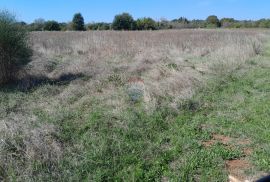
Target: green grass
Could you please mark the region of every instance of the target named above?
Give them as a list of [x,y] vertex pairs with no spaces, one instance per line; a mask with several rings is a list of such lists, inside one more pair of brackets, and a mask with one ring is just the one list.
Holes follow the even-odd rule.
[[[270,103],[270,69],[269,64],[270,56],[268,47],[263,56],[259,56],[247,62],[247,65],[224,78],[217,78],[209,83],[207,87],[200,89],[194,98],[181,103],[178,110],[173,110],[167,106],[166,99],[161,99],[161,105],[153,112],[147,114],[141,103],[132,104],[121,113],[115,114],[107,106],[102,104],[95,98],[71,110],[66,106],[57,109],[57,115],[46,112],[41,107],[33,108],[30,113],[35,115],[40,123],[48,123],[56,125],[59,131],[53,134],[53,138],[63,145],[63,156],[57,161],[34,160],[27,162],[14,158],[23,167],[33,168],[33,176],[28,178],[34,181],[40,180],[47,181],[55,180],[60,181],[158,181],[168,179],[172,181],[228,181],[228,172],[225,165],[225,161],[246,157],[253,165],[256,172],[270,170],[270,134],[269,130],[270,124],[270,113],[269,109]],[[48,93],[53,94],[58,93],[62,86],[46,85],[31,92],[27,93],[11,90],[1,90],[0,101],[2,108],[7,112],[16,112],[19,108],[23,113],[22,103],[33,102],[37,99],[49,97]],[[233,139],[229,146],[221,142],[217,142],[208,147],[203,146],[203,142],[211,140],[214,133],[230,137]],[[11,163],[9,169],[3,173],[0,162],[0,176],[8,175],[10,179],[16,180],[17,175]],[[253,151],[250,156],[246,156],[243,150],[247,147]],[[237,140],[250,140],[250,144],[238,144]],[[4,118],[5,116],[3,111],[0,116]],[[119,81],[114,77],[112,81]]]
[[[249,139],[251,143],[247,146],[253,150],[252,155],[248,157],[258,171],[269,171],[270,158],[269,131],[270,124],[269,120],[270,116],[269,108],[270,102],[270,78],[270,69],[260,64],[265,58],[255,58],[256,65],[251,64],[227,77],[216,81],[200,91],[194,98],[182,104],[178,112],[171,110],[164,104],[151,114],[147,114],[139,105],[133,105],[118,116],[114,116],[104,107],[95,108],[95,112],[89,113],[82,124],[75,123],[83,113],[75,113],[68,116],[68,120],[64,119],[60,138],[74,146],[70,151],[66,153],[66,158],[60,163],[61,169],[65,175],[63,179],[106,181],[154,181],[168,178],[174,181],[193,181],[197,179],[201,181],[227,181],[228,175],[225,166],[225,161],[245,157],[243,150],[245,146],[237,144],[237,140]],[[230,147],[221,143],[217,143],[209,147],[204,147],[202,142],[211,139],[212,134],[221,134],[235,139]],[[71,174],[66,173],[71,170]]]
[[[253,152],[248,158],[258,171],[270,171],[270,144],[269,123],[270,113],[269,109],[270,103],[270,69],[262,62],[267,62],[268,56],[254,58],[251,65],[248,65],[225,78],[219,79],[202,90],[192,99],[182,104],[178,113],[168,108],[164,104],[151,114],[146,114],[140,106],[132,106],[118,116],[112,116],[106,107],[97,108],[85,118],[85,122],[79,126],[75,121],[82,114],[74,114],[69,121],[65,120],[60,138],[76,146],[69,151],[61,164],[61,170],[66,171],[71,170],[72,178],[76,180],[113,181],[154,181],[168,178],[174,181],[192,181],[200,179],[200,181],[227,181],[228,175],[225,165],[226,160],[238,159],[245,156],[243,148],[247,146],[240,145],[235,141],[247,139],[252,142],[247,145]],[[220,142],[208,147],[203,146],[202,142],[211,139],[212,134],[221,134],[235,139],[230,147]],[[64,172],[66,179],[71,177]]]

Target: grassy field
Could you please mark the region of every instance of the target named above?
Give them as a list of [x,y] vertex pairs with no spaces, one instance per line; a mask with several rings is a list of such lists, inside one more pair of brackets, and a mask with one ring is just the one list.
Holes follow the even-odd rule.
[[264,30],[183,30],[179,31],[133,32],[85,32],[81,33],[69,32],[39,32],[31,34],[31,40],[34,53],[33,60],[27,68],[19,74],[17,83],[0,88],[0,180],[15,181],[228,181],[229,175],[242,180],[246,179],[253,180],[266,174],[270,169],[270,137],[269,133],[270,101],[270,55],[269,32]]

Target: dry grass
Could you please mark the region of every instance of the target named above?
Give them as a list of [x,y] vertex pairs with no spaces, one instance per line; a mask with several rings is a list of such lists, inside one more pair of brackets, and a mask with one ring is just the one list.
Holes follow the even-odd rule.
[[[27,179],[27,175],[35,175],[35,170],[31,166],[34,161],[44,161],[50,166],[55,166],[54,162],[61,158],[63,148],[69,148],[54,138],[59,129],[54,126],[53,122],[61,120],[64,116],[58,113],[61,109],[67,113],[80,108],[86,113],[90,113],[95,107],[90,102],[94,98],[98,101],[100,106],[107,106],[113,115],[118,115],[131,104],[128,92],[135,85],[143,94],[143,103],[147,112],[153,111],[160,103],[162,98],[169,98],[169,104],[172,108],[177,109],[181,100],[190,98],[198,86],[204,85],[209,78],[222,77],[240,67],[247,59],[256,55],[261,51],[264,38],[264,31],[250,30],[179,30],[175,31],[137,32],[98,32],[37,32],[31,34],[32,44],[34,52],[33,60],[26,71],[17,76],[22,80],[22,88],[35,88],[29,94],[1,91],[1,101],[0,136],[0,160],[0,178],[1,176],[1,166],[6,169],[11,168],[16,169],[10,174],[7,169],[4,174],[17,176],[19,180]],[[52,85],[43,88],[36,86],[44,81]],[[64,81],[69,83],[64,85],[58,84]],[[124,124],[118,125],[125,128]],[[46,118],[42,122],[40,118]],[[80,124],[81,121],[73,121]],[[10,99],[5,100],[7,95]],[[15,158],[17,154],[20,159]],[[23,160],[20,165],[19,160]],[[56,176],[61,174],[52,174]]]
[[[87,32],[77,33],[73,32],[59,33],[55,32],[51,33],[32,33],[33,45],[36,54],[34,58],[32,71],[34,75],[40,74],[51,79],[56,79],[65,74],[81,74],[91,77],[91,81],[85,84],[85,86],[91,95],[98,93],[94,88],[98,87],[106,92],[106,89],[113,93],[119,89],[112,86],[104,85],[110,88],[102,88],[102,83],[112,76],[119,77],[114,81],[125,84],[132,77],[137,77],[143,80],[145,85],[145,90],[148,96],[148,100],[155,104],[154,100],[158,97],[167,95],[173,97],[176,102],[180,98],[186,98],[192,96],[194,84],[203,82],[206,76],[215,74],[224,75],[238,68],[249,58],[259,53],[261,49],[261,44],[263,32],[244,30],[185,30],[181,31],[134,32]],[[82,89],[84,93],[86,89]]]

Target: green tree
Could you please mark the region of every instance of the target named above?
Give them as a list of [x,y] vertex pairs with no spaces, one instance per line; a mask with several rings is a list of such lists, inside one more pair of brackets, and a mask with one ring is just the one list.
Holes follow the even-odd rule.
[[68,24],[64,22],[60,23],[59,24],[61,31],[67,31],[68,29]]
[[157,28],[157,23],[151,18],[140,18],[142,19],[138,19],[136,22],[136,28],[139,30],[156,30]]
[[6,11],[0,11],[0,85],[8,82],[13,80],[18,70],[28,63],[30,60],[31,55],[31,51],[28,45],[28,35],[26,30],[16,22],[15,16]]
[[85,25],[83,15],[82,17],[81,13],[76,13],[73,18],[72,23],[72,29],[78,31],[84,31],[85,29]]
[[236,22],[236,20],[232,18],[222,18],[220,21],[220,22],[221,27],[228,28],[226,27],[230,28],[233,27]]
[[176,23],[185,24],[189,24],[189,20],[188,19],[184,17],[179,17],[181,18],[172,20],[172,22]]
[[206,20],[208,28],[209,27],[220,27],[220,22],[217,16],[213,15],[209,16]]
[[34,22],[29,25],[29,30],[32,31],[43,31],[44,29],[45,24],[45,20],[41,18],[34,20]]
[[135,29],[135,23],[133,18],[130,14],[126,13],[121,13],[123,14],[116,15],[112,24],[112,28],[115,30],[131,30]]
[[90,30],[110,30],[111,25],[109,24],[111,23],[99,22],[98,23],[94,23],[88,24],[87,29]]
[[270,28],[270,20],[268,19],[261,19],[257,21],[257,26],[255,27],[264,28]]
[[61,29],[59,23],[55,21],[48,21],[45,23],[44,30],[49,31],[60,31]]

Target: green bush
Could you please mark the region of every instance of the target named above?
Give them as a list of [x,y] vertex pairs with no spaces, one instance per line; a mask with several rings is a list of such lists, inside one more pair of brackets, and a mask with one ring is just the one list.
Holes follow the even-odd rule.
[[48,21],[45,23],[44,30],[47,31],[60,31],[61,29],[59,23],[55,21]]
[[217,16],[213,15],[209,16],[206,20],[207,24],[207,27],[213,28],[214,27],[220,27],[220,25],[221,27],[220,22]]
[[111,28],[111,24],[109,23],[100,22],[98,23],[94,23],[88,24],[87,29],[90,30],[110,30]]
[[135,23],[133,18],[130,14],[126,13],[122,13],[124,14],[116,15],[112,24],[112,28],[115,30],[131,30],[135,29]]
[[16,19],[13,15],[6,11],[0,11],[0,85],[8,82],[13,80],[14,76],[21,67],[25,65],[30,61],[31,51],[29,48],[28,43],[28,35],[25,29],[21,26],[16,23]]
[[138,19],[136,22],[136,28],[139,30],[155,30],[157,29],[157,25],[155,21],[151,18],[141,18],[143,19]]
[[84,31],[85,29],[85,25],[83,15],[82,17],[81,13],[78,13],[74,15],[72,22],[72,26],[73,30],[80,31]]
[[34,20],[34,22],[30,24],[29,23],[28,29],[31,31],[43,31],[44,29],[45,24],[45,20],[41,18]]

